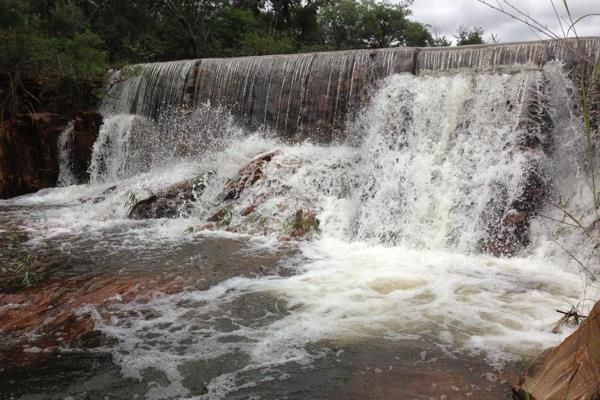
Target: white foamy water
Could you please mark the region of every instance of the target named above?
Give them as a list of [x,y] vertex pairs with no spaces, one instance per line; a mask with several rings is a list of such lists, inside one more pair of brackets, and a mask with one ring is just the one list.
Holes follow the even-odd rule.
[[[398,340],[418,338],[434,342],[446,351],[482,354],[495,366],[539,351],[541,346],[558,344],[563,336],[550,333],[556,321],[555,310],[574,300],[582,285],[576,273],[560,270],[548,263],[530,259],[503,260],[484,256],[471,256],[435,251],[427,252],[326,239],[302,247],[305,261],[292,277],[255,278],[234,278],[203,292],[194,292],[164,297],[150,304],[140,304],[132,308],[142,316],[146,310],[158,311],[159,316],[152,320],[121,318],[119,311],[132,309],[131,305],[116,306],[108,323],[98,318],[100,329],[120,339],[120,349],[126,353],[116,355],[127,376],[138,377],[146,368],[159,368],[173,381],[154,395],[184,396],[189,392],[180,385],[184,375],[178,368],[198,359],[210,360],[236,353],[246,354],[248,359],[243,367],[209,383],[207,398],[219,398],[248,384],[245,374],[271,369],[272,378],[278,378],[278,367],[291,363],[310,365],[314,356],[307,352],[305,345],[323,340],[331,340],[346,344],[368,340]],[[263,314],[249,316],[235,311],[239,301],[267,309]],[[231,320],[231,325],[222,327],[223,319]],[[164,336],[163,326],[169,326],[169,336]],[[149,344],[147,337],[157,337]]]
[[[185,381],[192,363],[236,356],[243,359],[230,370],[208,379],[205,398],[219,399],[236,390],[256,384],[256,375],[277,380],[278,367],[292,363],[309,367],[316,356],[306,351],[309,344],[325,340],[354,343],[364,340],[397,341],[412,337],[424,340],[449,353],[479,354],[495,366],[534,355],[543,348],[560,342],[570,329],[550,333],[560,316],[555,311],[595,296],[576,264],[555,246],[545,220],[533,219],[531,245],[513,258],[498,258],[481,254],[481,241],[487,239],[490,214],[507,208],[523,195],[526,166],[539,162],[557,193],[579,192],[574,201],[583,213],[587,201],[574,136],[578,131],[564,95],[567,83],[556,65],[542,70],[507,74],[395,75],[386,80],[358,120],[349,125],[348,144],[320,145],[308,142],[293,145],[264,131],[251,133],[235,125],[222,110],[205,105],[175,118],[151,123],[136,116],[117,114],[107,118],[96,143],[91,168],[92,184],[47,190],[9,202],[21,206],[46,205],[28,225],[36,233],[31,245],[57,236],[106,238],[116,226],[130,233],[125,246],[149,246],[152,241],[183,241],[205,233],[201,228],[217,212],[226,209],[227,221],[216,228],[260,238],[273,247],[290,232],[290,221],[298,210],[313,211],[320,221],[320,232],[299,245],[301,256],[289,265],[291,275],[230,279],[205,290],[165,296],[144,304],[123,303],[102,313],[85,309],[95,315],[98,328],[120,340],[110,349],[125,375],[140,378],[148,367],[162,371],[169,382],[149,388],[148,398],[192,397]],[[521,152],[519,123],[530,87],[541,87],[539,95],[551,98],[555,145],[573,152],[563,174],[554,174],[551,169],[567,152]],[[193,210],[180,218],[139,223],[128,220],[128,197],[143,199],[181,181],[201,178],[204,188],[196,190]],[[261,170],[261,177],[232,200],[223,201],[226,183],[259,154],[272,151],[274,156]],[[572,231],[562,237],[565,244],[576,249],[582,235]],[[556,216],[556,211],[548,207],[541,212]],[[153,310],[155,318],[143,317]]]

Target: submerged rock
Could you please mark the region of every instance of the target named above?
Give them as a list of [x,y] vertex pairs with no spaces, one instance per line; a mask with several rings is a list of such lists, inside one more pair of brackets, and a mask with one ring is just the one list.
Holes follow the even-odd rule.
[[515,390],[515,398],[519,400],[595,400],[600,399],[600,301],[594,307],[590,314],[577,330],[558,346],[547,350],[532,363],[521,378],[520,383]]
[[[104,310],[115,304],[132,301],[147,302],[158,293],[171,294],[181,292],[187,283],[179,276],[158,276],[154,273],[127,273],[108,276],[82,277],[71,280],[52,279],[37,286],[9,292],[0,289],[0,303],[11,307],[0,307],[0,331],[5,337],[1,336],[4,346],[0,346],[0,358],[9,366],[26,365],[45,358],[59,347],[70,344],[96,347],[108,339],[99,335],[95,328],[94,315],[101,316]],[[94,308],[95,312],[87,312]]]
[[199,186],[193,181],[185,181],[174,185],[164,191],[141,200],[135,201],[130,210],[128,218],[137,219],[174,218],[178,217],[183,213],[189,212],[193,206],[192,202],[195,200],[195,189],[204,189],[203,185]]

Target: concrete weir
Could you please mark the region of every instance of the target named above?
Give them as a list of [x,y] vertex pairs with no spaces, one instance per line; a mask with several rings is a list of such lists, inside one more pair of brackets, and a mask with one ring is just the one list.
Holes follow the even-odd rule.
[[[144,71],[125,79],[117,79],[102,107],[107,113],[133,113],[156,117],[165,107],[183,104],[208,102],[229,108],[239,121],[251,127],[267,126],[292,139],[300,140],[307,137],[324,141],[333,140],[339,136],[345,122],[365,104],[377,82],[390,75],[397,73],[419,74],[428,71],[446,71],[460,69],[482,71],[504,67],[539,68],[549,61],[563,62],[568,68],[583,58],[593,55],[600,49],[600,38],[556,40],[444,48],[395,48],[233,58],[204,59],[146,64],[142,65]],[[118,78],[118,71],[112,78]]]

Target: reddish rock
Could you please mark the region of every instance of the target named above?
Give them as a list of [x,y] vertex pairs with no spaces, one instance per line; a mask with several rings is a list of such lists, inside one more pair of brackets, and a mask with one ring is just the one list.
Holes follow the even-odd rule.
[[60,134],[66,127],[68,122],[66,118],[54,113],[35,113],[28,115],[22,115],[6,121],[0,124],[0,198],[8,198],[34,192],[44,188],[55,186],[59,172],[57,152],[57,140]]
[[305,212],[302,209],[295,212],[294,216],[290,224],[289,238],[299,239],[307,237],[311,235],[312,233],[319,232],[320,221],[317,218],[315,212],[310,210]]
[[[135,301],[142,302],[148,301],[158,293],[172,294],[184,289],[183,281],[172,276],[157,276],[151,272],[110,276],[85,278],[68,281],[55,281],[13,293],[0,293],[0,329],[7,341],[0,349],[0,358],[10,365],[25,364],[36,361],[60,345],[72,343],[77,341],[89,339],[94,328],[94,322],[89,314],[81,311],[83,306],[92,306],[102,316],[104,309],[114,303]],[[38,348],[35,352],[27,351],[31,347]]]
[[505,215],[502,220],[502,225],[505,226],[515,226],[525,221],[528,217],[528,215],[523,211],[518,211],[514,209],[510,209]]
[[223,200],[234,200],[238,199],[243,191],[248,187],[252,185],[262,178],[264,169],[269,162],[277,155],[277,151],[271,151],[257,156],[239,171],[238,175],[234,178],[228,181],[226,185],[226,192]]
[[226,206],[221,208],[209,217],[206,221],[217,224],[218,223],[224,223],[227,219],[228,215],[229,217],[231,213],[231,206]]
[[537,359],[530,366],[521,378],[519,386],[515,388],[516,398],[522,400],[530,399],[545,400],[600,400],[600,301],[594,307],[587,319],[582,323],[578,329],[558,346],[547,350]]

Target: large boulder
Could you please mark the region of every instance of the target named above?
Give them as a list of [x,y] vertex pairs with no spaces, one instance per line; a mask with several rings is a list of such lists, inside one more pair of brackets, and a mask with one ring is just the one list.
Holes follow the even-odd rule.
[[600,400],[600,302],[598,302],[578,329],[558,346],[547,350],[531,364],[522,377],[519,385],[515,390],[515,398],[522,400]]
[[8,198],[34,192],[44,188],[55,186],[58,178],[59,168],[57,153],[57,141],[59,136],[67,126],[68,119],[58,114],[50,113],[35,113],[27,115],[22,115],[0,123],[0,198]]

